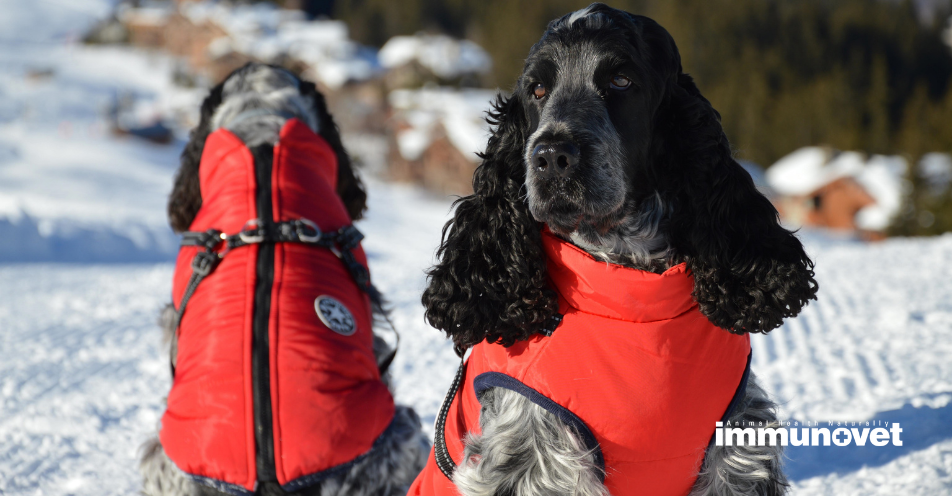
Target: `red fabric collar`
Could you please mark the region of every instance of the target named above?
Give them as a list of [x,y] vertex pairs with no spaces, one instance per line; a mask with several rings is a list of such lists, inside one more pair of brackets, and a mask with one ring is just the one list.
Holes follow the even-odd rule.
[[684,263],[675,266],[660,274],[628,268],[596,260],[586,252],[556,236],[546,226],[542,233],[542,240],[547,259],[549,277],[555,288],[570,306],[582,312],[632,322],[643,323],[671,319],[686,312],[697,305],[692,296],[694,280]]
[[[319,135],[315,133],[305,124],[297,118],[290,118],[281,130],[279,136],[279,145],[286,150],[294,150],[294,153],[300,153],[304,156],[322,156],[330,145]],[[331,187],[336,188],[338,172],[338,165],[336,161],[320,161],[317,170],[321,176]]]

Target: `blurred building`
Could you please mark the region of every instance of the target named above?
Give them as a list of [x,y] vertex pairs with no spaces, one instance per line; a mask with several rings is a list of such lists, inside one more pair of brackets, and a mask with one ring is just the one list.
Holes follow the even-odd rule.
[[[446,35],[422,34],[393,37],[378,51],[351,41],[346,23],[332,20],[309,20],[306,12],[265,3],[237,4],[204,0],[179,0],[170,2],[140,2],[135,6],[121,5],[115,17],[127,34],[125,38],[133,46],[166,51],[182,60],[185,82],[196,75],[213,85],[250,60],[281,65],[318,84],[340,129],[350,143],[388,143],[387,149],[380,153],[376,147],[354,147],[349,151],[364,163],[386,163],[380,172],[394,180],[417,183],[435,191],[458,194],[470,193],[472,176],[489,133],[484,118],[495,91],[472,89],[483,85],[492,68],[492,60],[485,50],[471,41],[455,39]],[[368,152],[384,156],[371,158]]]
[[854,233],[866,239],[881,239],[899,211],[902,204],[904,178],[907,172],[907,162],[903,157],[876,155],[868,156],[856,151],[840,151],[824,147],[804,147],[782,158],[766,171],[766,180],[776,195],[773,200],[785,223],[792,226],[818,227]]
[[482,87],[492,68],[492,60],[486,51],[472,41],[456,39],[445,35],[433,35],[421,33],[413,36],[396,36],[387,41],[380,50],[378,55],[381,65],[386,69],[385,80],[388,89],[421,87],[430,84],[470,87]]
[[166,33],[173,11],[168,4],[150,4],[146,6],[134,9],[122,10],[118,17],[119,22],[123,25],[126,31],[129,43],[135,46],[150,48],[162,48],[166,42]]
[[192,71],[203,74],[214,84],[236,68],[250,61],[280,63],[334,90],[352,81],[364,81],[381,73],[375,51],[349,40],[347,25],[342,22],[326,20],[310,21],[303,10],[281,8],[269,3],[235,4],[203,0],[176,0],[171,2],[143,2],[138,6],[120,5],[117,17],[128,32],[128,41],[135,46],[162,49],[185,60]]
[[472,192],[472,176],[480,160],[477,154],[483,151],[489,138],[489,128],[484,118],[490,102],[495,95],[495,91],[474,89],[456,90],[448,88],[426,88],[417,90],[395,90],[389,94],[391,113],[388,123],[388,140],[390,144],[388,157],[390,177],[398,181],[415,182],[433,190],[453,194],[468,194]]

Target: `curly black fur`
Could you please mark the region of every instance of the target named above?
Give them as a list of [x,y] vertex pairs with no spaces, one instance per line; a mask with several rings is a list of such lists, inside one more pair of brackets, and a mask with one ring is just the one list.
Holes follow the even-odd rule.
[[[654,99],[649,136],[641,138],[645,157],[637,171],[627,173],[629,205],[645,205],[640,199],[658,194],[666,216],[658,224],[669,245],[667,266],[685,260],[695,279],[694,296],[702,313],[719,327],[735,333],[768,332],[799,311],[817,292],[812,263],[798,239],[779,224],[777,210],[756,190],[750,177],[733,158],[718,114],[682,70],[678,49],[668,32],[652,20],[593,3],[584,13],[596,15],[589,25],[600,29],[586,31],[571,28],[578,15],[567,16],[552,22],[543,38],[530,51],[529,59],[547,56],[547,44],[584,43],[607,50],[611,31],[625,39],[613,46],[627,46],[649,85],[643,93]],[[541,225],[530,212],[527,197],[526,147],[532,124],[526,110],[532,94],[526,74],[521,76],[510,98],[499,96],[488,119],[494,130],[473,180],[474,194],[458,200],[453,219],[445,226],[437,264],[429,272],[429,284],[422,298],[428,322],[451,337],[459,348],[465,348],[486,340],[508,346],[537,332],[557,307],[556,296],[547,283],[546,264],[540,241]],[[551,66],[558,66],[561,60],[547,60]]]
[[[198,173],[205,142],[211,132],[211,120],[216,110],[222,102],[222,95],[224,84],[230,76],[210,90],[201,107],[199,124],[191,131],[189,140],[180,158],[181,164],[175,177],[173,189],[170,195],[167,210],[171,227],[177,232],[187,231],[202,204],[202,200]],[[366,209],[366,192],[359,177],[353,169],[349,156],[343,146],[337,126],[327,108],[324,97],[311,82],[300,80],[299,87],[301,94],[312,98],[315,104],[314,110],[319,126],[319,133],[336,153],[338,161],[338,178],[336,188],[352,220],[360,220]],[[236,70],[232,74],[245,70],[246,66]]]
[[694,296],[703,314],[717,326],[738,334],[749,332],[768,332],[781,325],[784,318],[796,316],[810,299],[815,299],[818,286],[814,278],[813,263],[806,254],[799,239],[780,225],[777,211],[766,197],[757,191],[750,176],[732,157],[729,144],[720,124],[720,116],[700,93],[689,76],[678,71],[677,82],[668,89],[670,97],[660,115],[673,117],[659,126],[671,153],[659,153],[658,160],[669,160],[669,171],[680,165],[681,172],[667,178],[664,190],[675,207],[670,222],[669,237],[676,252],[684,257],[695,278]]
[[426,318],[431,325],[447,332],[460,350],[486,339],[509,346],[534,334],[557,309],[556,293],[547,284],[545,257],[541,244],[540,224],[533,219],[520,192],[525,182],[525,170],[519,165],[525,138],[525,118],[518,99],[498,96],[488,120],[495,128],[473,178],[474,194],[457,200],[454,218],[443,228],[443,238],[437,254],[442,261],[429,271],[429,284],[423,295]]

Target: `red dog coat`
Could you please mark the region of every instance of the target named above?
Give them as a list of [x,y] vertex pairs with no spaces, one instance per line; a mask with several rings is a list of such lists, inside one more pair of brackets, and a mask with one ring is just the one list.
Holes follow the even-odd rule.
[[693,278],[682,263],[660,275],[596,261],[590,255],[546,230],[542,235],[550,280],[560,296],[559,307],[564,319],[549,337],[537,334],[508,348],[483,342],[474,347],[465,367],[461,388],[448,408],[441,440],[438,432],[427,466],[411,487],[410,495],[457,495],[456,489],[437,464],[435,452],[444,441],[447,453],[455,466],[463,462],[464,437],[469,433],[479,433],[480,393],[496,386],[515,391],[575,428],[603,470],[605,486],[612,495],[686,495],[692,487],[715,428],[745,387],[750,349],[749,336],[734,335],[714,326],[698,309],[692,297]]
[[[293,242],[253,243],[230,249],[192,294],[178,329],[178,349],[174,380],[159,436],[166,453],[182,471],[223,491],[240,494],[254,492],[258,480],[275,480],[289,491],[309,485],[367,453],[392,420],[395,405],[387,388],[381,381],[372,347],[371,309],[369,297],[361,291],[342,261],[329,248]],[[196,231],[217,230],[230,235],[253,225],[309,219],[327,234],[352,223],[336,191],[338,159],[328,143],[295,118],[281,130],[279,143],[274,146],[272,166],[256,165],[251,151],[235,136],[224,128],[211,134],[206,141],[199,172],[203,203],[190,229]],[[179,309],[193,271],[192,261],[202,247],[184,246],[179,253],[173,287],[173,301]],[[366,268],[366,257],[358,245],[353,251],[355,260]]]

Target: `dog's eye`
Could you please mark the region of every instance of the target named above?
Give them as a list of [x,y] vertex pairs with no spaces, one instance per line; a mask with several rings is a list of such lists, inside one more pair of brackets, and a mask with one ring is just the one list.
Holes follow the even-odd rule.
[[631,84],[631,80],[623,75],[616,75],[612,77],[610,85],[612,89],[619,90],[624,90],[628,88]]
[[539,99],[543,98],[546,94],[546,89],[543,83],[535,83],[532,87],[532,92],[535,98]]

